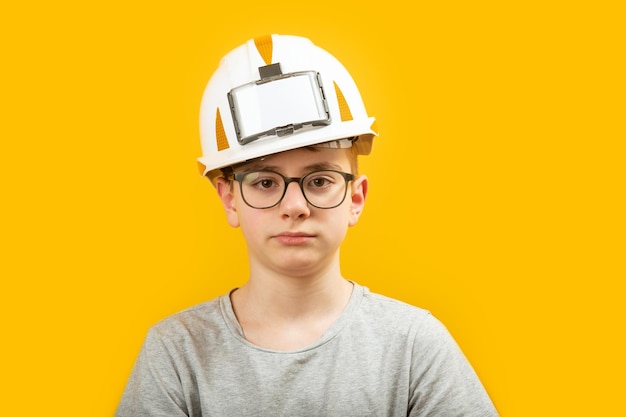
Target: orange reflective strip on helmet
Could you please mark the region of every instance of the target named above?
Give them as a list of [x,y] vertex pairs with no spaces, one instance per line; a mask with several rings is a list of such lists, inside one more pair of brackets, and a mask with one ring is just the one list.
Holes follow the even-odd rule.
[[272,35],[265,35],[267,36],[258,37],[253,40],[259,53],[267,65],[269,65],[272,63],[273,45]]
[[338,104],[340,112],[341,121],[348,121],[353,120],[353,117],[349,107],[345,98],[339,87],[336,82],[332,82],[334,83],[335,91],[337,96]]
[[226,134],[224,130],[223,123],[221,117],[219,108],[217,108],[216,115],[215,127],[216,133],[216,142],[218,151],[230,148],[227,138]]

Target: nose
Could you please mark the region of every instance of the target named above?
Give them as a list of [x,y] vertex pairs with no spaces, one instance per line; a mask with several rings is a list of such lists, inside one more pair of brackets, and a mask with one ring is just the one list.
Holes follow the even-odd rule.
[[310,208],[308,203],[303,194],[302,190],[297,182],[288,183],[283,199],[280,204],[280,211],[283,216],[293,218],[299,218],[308,217],[310,214]]

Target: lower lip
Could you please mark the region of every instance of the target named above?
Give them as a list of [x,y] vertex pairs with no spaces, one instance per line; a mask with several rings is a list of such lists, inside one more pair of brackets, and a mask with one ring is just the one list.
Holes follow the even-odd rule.
[[281,236],[276,236],[275,239],[282,244],[287,245],[301,245],[309,242],[313,237],[311,236],[287,236],[279,235]]

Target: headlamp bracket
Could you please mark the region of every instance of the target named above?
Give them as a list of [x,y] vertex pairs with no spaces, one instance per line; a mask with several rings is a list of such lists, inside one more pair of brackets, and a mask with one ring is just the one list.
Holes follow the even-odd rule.
[[267,65],[258,68],[261,80],[267,80],[280,77],[283,73],[282,72],[280,63],[276,63],[274,64]]

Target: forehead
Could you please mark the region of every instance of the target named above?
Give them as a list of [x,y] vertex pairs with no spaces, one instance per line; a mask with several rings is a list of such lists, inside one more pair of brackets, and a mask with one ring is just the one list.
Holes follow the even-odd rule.
[[261,169],[269,169],[279,171],[291,171],[306,172],[318,169],[334,169],[338,170],[349,171],[351,166],[350,161],[350,157],[351,153],[349,149],[336,149],[305,147],[270,155],[247,162],[236,169],[236,171],[241,171]]

